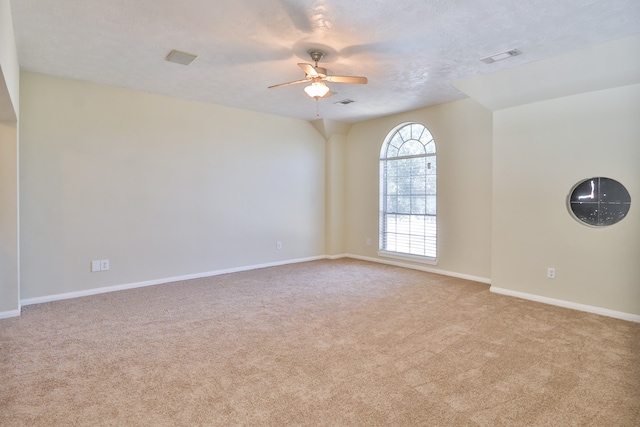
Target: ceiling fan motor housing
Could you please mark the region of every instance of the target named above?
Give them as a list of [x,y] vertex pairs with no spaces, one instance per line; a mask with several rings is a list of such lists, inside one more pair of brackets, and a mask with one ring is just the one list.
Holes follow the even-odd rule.
[[311,50],[308,52],[313,61],[315,61],[317,67],[317,62],[318,62],[324,57],[324,53],[321,51],[315,50]]

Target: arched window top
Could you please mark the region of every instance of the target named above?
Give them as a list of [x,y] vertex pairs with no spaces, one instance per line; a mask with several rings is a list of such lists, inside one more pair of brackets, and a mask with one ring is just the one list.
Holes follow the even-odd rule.
[[418,123],[410,123],[401,125],[392,131],[382,147],[380,158],[385,159],[393,158],[432,155],[436,154],[436,148],[434,140],[431,134],[425,126]]

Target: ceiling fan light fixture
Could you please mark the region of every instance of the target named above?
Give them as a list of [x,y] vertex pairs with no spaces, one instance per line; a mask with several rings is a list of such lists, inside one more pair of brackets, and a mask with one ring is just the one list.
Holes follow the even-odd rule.
[[305,92],[311,97],[317,99],[322,97],[328,93],[330,89],[324,82],[320,81],[321,82],[314,82],[310,85],[304,88]]

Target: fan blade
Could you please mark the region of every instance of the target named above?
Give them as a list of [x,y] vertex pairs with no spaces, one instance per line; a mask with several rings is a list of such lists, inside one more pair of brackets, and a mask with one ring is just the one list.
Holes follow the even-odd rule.
[[338,76],[330,75],[332,76],[327,76],[324,80],[328,82],[337,83],[341,83],[362,84],[366,84],[368,81],[366,77],[354,76]]
[[304,71],[306,75],[313,77],[317,77],[319,75],[318,74],[315,68],[311,64],[305,63],[298,63],[298,66]]
[[274,88],[286,86],[303,83],[307,83],[310,81],[307,79],[304,79],[300,80],[284,83],[271,86],[268,87],[269,89]]

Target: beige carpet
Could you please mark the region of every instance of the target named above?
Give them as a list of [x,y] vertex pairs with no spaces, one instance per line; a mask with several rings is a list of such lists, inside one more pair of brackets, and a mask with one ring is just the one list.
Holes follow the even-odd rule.
[[0,426],[640,426],[640,324],[545,305],[489,293],[487,285],[426,273],[353,260],[337,260],[290,265],[25,307],[22,317],[0,320]]

